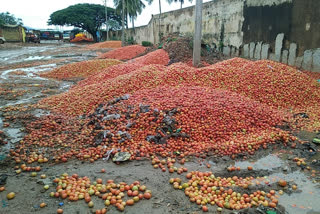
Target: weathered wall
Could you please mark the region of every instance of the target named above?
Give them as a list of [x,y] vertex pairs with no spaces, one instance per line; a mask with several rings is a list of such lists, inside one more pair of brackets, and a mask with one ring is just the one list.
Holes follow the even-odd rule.
[[[126,31],[126,37],[129,38],[133,37],[137,43],[141,44],[143,40],[144,41],[149,41],[153,43],[154,43],[154,39],[152,27],[151,27],[147,25],[145,26],[136,27],[134,30],[131,28],[127,30]],[[109,32],[109,38],[112,38],[117,39],[121,38],[121,31],[116,31],[114,32]]]
[[[202,35],[203,41],[209,44],[214,44],[218,45],[221,39],[223,43],[238,47],[242,44],[242,40],[243,36],[241,31],[243,19],[243,0],[217,0],[203,4]],[[194,6],[164,13],[161,15],[160,30],[159,27],[159,14],[153,16],[148,25],[135,28],[135,34],[132,29],[127,30],[127,37],[133,36],[138,43],[145,41],[149,41],[153,43],[159,43],[159,31],[164,35],[167,35],[171,33],[192,34],[194,30]],[[121,32],[111,32],[109,36],[119,36]]]
[[299,56],[306,50],[315,48],[320,47],[320,0],[293,0],[292,17],[291,24],[291,30],[287,40],[292,41],[299,45]]
[[284,3],[289,3],[293,1],[291,0],[246,0],[246,5],[250,7],[255,6],[265,6],[280,5]]
[[[235,46],[240,46],[242,43],[242,32],[241,34],[243,4],[242,1],[236,0],[216,0],[216,1],[203,4],[202,19],[202,37],[203,41],[209,44],[215,43],[217,45],[222,39],[223,43]],[[190,7],[182,9],[175,11],[173,11],[162,14],[161,21],[161,32],[165,35],[172,33],[178,32],[184,34],[191,34],[194,30],[194,7]],[[159,15],[155,15],[152,20],[156,28],[155,35],[159,35]],[[159,37],[155,37],[157,43]],[[221,35],[222,30],[223,31],[222,38]]]
[[[320,0],[215,0],[203,4],[202,33],[202,41],[208,44],[217,46],[224,44],[223,53],[227,55],[236,56],[240,54],[244,57],[256,59],[270,59],[283,62],[291,65],[295,65],[304,69],[311,69],[316,71],[320,71],[318,59],[320,60],[320,53],[318,53],[320,45]],[[149,41],[153,43],[159,43],[159,31],[165,36],[171,33],[176,33],[192,35],[194,30],[194,7],[187,7],[179,10],[163,13],[161,17],[161,24],[159,30],[159,15],[154,15],[148,25],[136,28],[135,32],[131,29],[128,30],[127,37],[133,37],[139,44],[143,41]],[[117,35],[119,32],[111,33]]]
[[262,41],[272,43],[277,35],[281,32],[285,33],[285,35],[289,35],[291,26],[289,24],[292,17],[292,9],[293,5],[289,2],[284,2],[281,4],[265,5],[249,4],[245,4],[244,9],[244,22],[242,30],[243,32],[243,39],[244,43],[248,43],[252,41]]
[[[258,60],[263,59],[269,59],[275,61],[281,62],[289,65],[294,66],[300,69],[309,70],[313,71],[320,72],[320,48],[317,48],[304,50],[302,54],[299,54],[298,48],[298,44],[285,39],[286,37],[284,33],[281,33],[276,36],[272,42],[274,45],[274,50],[270,49],[271,45],[262,41],[258,42],[252,42],[245,44],[241,49],[242,57],[254,59]],[[225,49],[230,49],[230,47],[225,47]]]
[[294,66],[303,69],[316,71],[320,71],[320,18],[319,14],[320,10],[320,0],[273,0],[261,1],[247,0],[244,7],[243,42],[242,56],[247,58],[260,59],[270,59]]
[[[244,7],[244,22],[242,30],[243,32],[243,39],[244,43],[256,42],[261,41],[271,44],[271,48],[274,48],[274,38],[280,33],[284,33],[287,41],[295,42],[299,45],[297,54],[302,55],[305,50],[311,49],[316,47],[320,47],[320,0],[271,0],[265,1],[247,0]],[[287,43],[287,49],[289,44]]]

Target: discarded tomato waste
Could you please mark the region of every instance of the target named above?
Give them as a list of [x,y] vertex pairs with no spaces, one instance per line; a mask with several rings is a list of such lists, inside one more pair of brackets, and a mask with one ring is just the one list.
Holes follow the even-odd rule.
[[48,72],[39,75],[42,77],[53,78],[62,80],[66,80],[76,78],[85,78],[89,76],[93,75],[109,67],[115,65],[120,64],[123,62],[117,60],[111,59],[107,59],[103,60],[92,60],[74,63],[68,64],[52,70]]
[[146,47],[145,47],[138,45],[130,45],[132,46],[127,46],[115,49],[100,55],[99,56],[98,58],[104,59],[105,58],[122,60],[126,60],[134,58],[140,54],[141,54],[146,51]]
[[[306,130],[313,131],[320,129],[320,112],[318,105],[320,101],[319,86],[315,74],[304,72],[283,64],[266,60],[251,61],[239,58],[230,59],[211,65],[203,61],[204,68],[193,68],[188,60],[184,59],[188,64],[171,62],[167,51],[160,49],[146,54],[146,48],[138,45],[119,47],[119,41],[87,46],[88,49],[117,48],[100,56],[96,59],[65,65],[40,75],[42,77],[64,80],[82,80],[75,84],[66,92],[45,98],[32,107],[50,111],[50,114],[34,119],[27,124],[25,130],[26,134],[10,151],[10,156],[15,162],[14,172],[21,175],[28,174],[30,179],[36,179],[39,174],[43,180],[48,178],[42,172],[46,167],[61,163],[101,163],[110,160],[119,165],[119,169],[130,161],[137,163],[149,158],[151,170],[156,169],[175,177],[169,180],[175,190],[183,190],[188,199],[204,212],[212,212],[212,204],[219,213],[222,209],[233,210],[244,210],[255,207],[272,212],[278,209],[279,198],[289,187],[294,191],[299,191],[297,184],[282,178],[272,184],[263,177],[250,175],[256,173],[256,166],[249,165],[240,171],[240,167],[226,167],[224,172],[216,175],[214,163],[209,162],[207,158],[239,158],[254,155],[261,149],[289,146],[293,149],[300,146],[301,141],[294,135],[294,131]],[[153,190],[146,187],[143,180],[135,181],[131,184],[93,177],[94,181],[83,175],[63,173],[59,178],[54,179],[55,191],[50,193],[51,197],[72,201],[84,200],[89,208],[96,209],[96,213],[106,213],[110,208],[122,211],[142,200],[154,200]],[[291,160],[296,166],[310,170],[312,176],[317,173],[303,159],[298,157]],[[187,164],[202,159],[202,166],[213,171],[190,170]],[[102,176],[114,173],[106,166],[100,165],[98,172]],[[5,107],[3,113],[23,108],[25,107]],[[102,198],[104,206],[99,207],[93,198]],[[47,202],[41,201],[40,207],[43,211],[50,206]],[[41,185],[43,191],[50,190],[51,184]],[[4,135],[0,130],[0,144],[5,144]],[[18,198],[13,191],[8,199]],[[315,153],[316,149],[309,145],[308,150]],[[27,91],[22,91],[16,96],[23,96]],[[63,209],[56,207],[58,213],[63,213]],[[3,184],[0,191],[7,191]],[[15,75],[25,75],[16,71]],[[67,203],[62,203],[64,211]],[[4,127],[11,125],[4,122]],[[12,92],[0,91],[4,94]]]

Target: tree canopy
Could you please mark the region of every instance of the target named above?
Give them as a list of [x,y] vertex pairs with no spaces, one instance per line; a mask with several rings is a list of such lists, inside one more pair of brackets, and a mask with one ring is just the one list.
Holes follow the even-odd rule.
[[[56,25],[65,26],[63,25],[78,27],[83,29],[89,32],[93,37],[96,42],[96,33],[102,25],[106,22],[105,11],[105,7],[101,5],[97,4],[76,4],[55,12],[50,15],[50,19],[48,21],[48,25]],[[112,30],[117,30],[121,29],[121,17],[114,12],[116,11],[112,8],[107,8],[107,13],[108,23],[114,23],[108,27]]]
[[[186,2],[183,0],[168,0],[168,3],[171,4],[173,2],[178,3],[176,2],[180,2],[180,7],[182,10],[182,5]],[[192,3],[192,0],[189,0],[190,3]]]
[[[137,18],[138,14],[141,14],[143,9],[145,8],[145,6],[144,1],[150,5],[152,2],[152,0],[143,0],[145,1],[139,0],[125,0],[124,5],[125,3],[124,7],[126,15],[126,17],[129,16],[132,22],[134,28],[134,20]],[[122,8],[122,1],[120,0],[115,0],[113,1],[116,8],[116,12],[119,14],[121,14]]]
[[0,26],[3,25],[20,25],[24,24],[22,23],[22,19],[18,18],[17,18],[12,14],[8,13],[10,12],[6,12],[4,13],[0,13]]

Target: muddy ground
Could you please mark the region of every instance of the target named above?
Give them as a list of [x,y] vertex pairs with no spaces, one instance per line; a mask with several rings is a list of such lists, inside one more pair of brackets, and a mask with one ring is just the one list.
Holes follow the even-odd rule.
[[[170,177],[180,177],[185,181],[185,174],[179,175],[175,173],[171,174],[152,167],[150,160],[132,161],[118,165],[109,160],[101,160],[91,163],[75,160],[60,164],[44,164],[37,177],[31,177],[29,173],[16,174],[14,168],[15,164],[6,157],[10,148],[24,136],[24,126],[49,112],[30,107],[42,98],[68,90],[74,82],[59,81],[40,78],[37,73],[52,69],[63,64],[85,60],[93,58],[100,52],[104,52],[109,50],[89,51],[81,45],[74,45],[66,43],[43,43],[39,45],[30,45],[8,44],[0,48],[0,110],[0,128],[3,132],[4,140],[7,144],[0,146],[0,175],[7,175],[6,190],[0,193],[0,213],[21,214],[37,213],[52,214],[60,207],[68,214],[78,213],[82,214],[91,213],[97,209],[104,208],[103,200],[93,197],[95,205],[91,210],[84,201],[71,202],[64,200],[50,197],[49,193],[56,190],[51,180],[65,172],[69,174],[77,173],[81,176],[87,176],[93,179],[100,178],[104,180],[113,179],[117,182],[123,181],[129,183],[137,180],[146,185],[152,192],[153,197],[149,200],[143,200],[131,207],[126,207],[124,213],[138,214],[143,213],[154,213],[158,214],[167,213],[202,213],[199,206],[189,201],[183,191],[175,190],[169,183]],[[250,186],[249,191],[261,190],[280,189],[276,182],[280,177],[290,182],[288,188],[284,189],[284,194],[279,197],[279,205],[275,213],[309,213],[320,213],[320,193],[319,182],[320,160],[319,147],[311,142],[317,133],[300,132],[295,134],[306,144],[297,144],[296,148],[287,147],[277,144],[265,150],[258,151],[254,156],[246,157],[238,157],[235,161],[228,157],[209,157],[205,160],[201,159],[191,158],[185,164],[189,171],[195,170],[202,171],[212,171],[216,176],[229,177],[236,175],[244,177],[248,176],[259,177],[270,183],[261,182],[257,185]],[[225,209],[221,213],[268,213],[262,208],[248,210],[232,211]],[[292,160],[297,157],[306,159],[307,166],[299,166]],[[242,170],[233,172],[226,171],[229,166],[239,166]],[[16,197],[12,200],[7,200],[6,196],[7,192],[16,192]],[[17,106],[24,106],[29,107],[23,112],[14,111]],[[209,213],[217,213],[217,206],[209,206]],[[111,207],[107,213],[120,213],[115,208]],[[45,192],[43,188],[43,184],[49,184],[50,188]],[[39,209],[40,202],[45,202],[48,206]],[[290,188],[295,183],[299,188],[294,191]],[[40,174],[47,174],[47,179],[40,179]],[[248,165],[253,166],[252,172],[247,169]],[[102,168],[106,169],[106,173],[99,173]],[[206,163],[211,164],[211,168],[207,168]],[[315,173],[310,172],[315,169]]]

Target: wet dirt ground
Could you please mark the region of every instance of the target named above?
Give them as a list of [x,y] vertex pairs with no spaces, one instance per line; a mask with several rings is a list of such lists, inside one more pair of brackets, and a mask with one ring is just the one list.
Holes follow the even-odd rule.
[[[76,160],[61,164],[44,164],[42,170],[37,177],[31,177],[29,173],[23,172],[17,175],[14,169],[15,164],[11,161],[7,161],[6,157],[10,148],[16,143],[23,138],[25,125],[50,112],[31,107],[42,98],[65,91],[74,83],[41,78],[37,74],[67,63],[81,61],[93,58],[100,52],[105,50],[92,51],[86,49],[82,46],[65,43],[45,43],[38,45],[10,45],[0,48],[0,130],[4,132],[6,144],[0,147],[0,175],[6,174],[8,177],[6,181],[6,190],[0,193],[0,213],[24,214],[35,213],[53,214],[60,207],[68,214],[78,213],[82,214],[91,213],[97,209],[104,208],[103,200],[94,198],[95,208],[88,208],[87,204],[83,201],[72,202],[65,200],[50,197],[49,193],[56,190],[52,180],[65,172],[69,174],[77,173],[81,176],[87,176],[91,179],[102,178],[103,180],[114,179],[116,183],[123,181],[129,183],[137,180],[146,185],[152,192],[153,197],[149,200],[143,200],[134,206],[126,208],[124,212],[136,214],[145,213],[154,213],[158,214],[167,213],[202,213],[201,207],[190,201],[183,191],[174,189],[169,183],[170,177],[179,177],[186,181],[185,174],[170,173],[153,168],[150,160],[132,161],[118,165],[110,161],[100,160],[93,163],[83,162]],[[312,143],[315,133],[302,132],[295,134],[306,144],[297,144],[295,148],[287,147],[277,144],[265,150],[258,151],[255,155],[248,157],[239,157],[234,160],[228,157],[209,157],[205,160],[201,159],[191,158],[183,165],[190,171],[212,171],[216,176],[225,177],[231,177],[235,175],[243,177],[251,176],[256,177],[256,184],[249,187],[248,191],[278,189],[277,181],[281,178],[288,181],[288,186],[279,197],[278,213],[308,214],[315,213],[320,213],[320,194],[319,179],[320,163],[319,146]],[[266,213],[262,208],[248,210],[232,211],[225,209],[220,213]],[[16,192],[16,197],[12,200],[7,200],[6,196],[7,192]],[[305,165],[298,166],[294,158],[305,158]],[[240,171],[229,172],[227,168],[231,166],[241,167]],[[209,206],[209,213],[218,213],[217,206]],[[121,213],[112,206],[107,213]],[[49,184],[50,188],[44,192],[43,184]],[[38,207],[43,201],[48,205],[44,208]],[[40,179],[40,174],[47,174],[47,179]],[[292,185],[297,185],[298,190],[292,190]],[[247,166],[252,166],[254,170],[248,171]],[[106,169],[106,173],[99,173],[102,168]],[[25,111],[20,110],[24,105]],[[207,168],[208,162],[212,167]],[[18,106],[20,111],[15,111]]]

